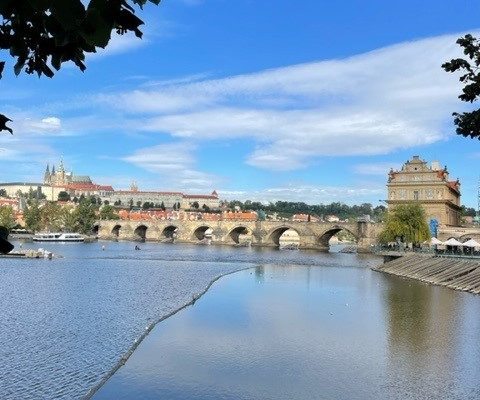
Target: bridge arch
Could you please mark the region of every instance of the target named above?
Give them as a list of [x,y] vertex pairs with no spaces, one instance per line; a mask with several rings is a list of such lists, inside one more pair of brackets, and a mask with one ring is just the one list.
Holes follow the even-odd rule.
[[206,225],[200,225],[195,228],[192,234],[192,238],[195,240],[202,241],[206,239],[211,239],[213,230],[210,226]]
[[300,242],[302,240],[302,236],[300,232],[298,230],[291,226],[287,225],[282,225],[271,230],[267,235],[267,242],[269,245],[280,246],[280,239],[283,234],[287,231],[290,230],[294,231],[298,236]]
[[120,224],[116,224],[112,229],[111,232],[112,236],[118,239],[119,235],[120,235],[120,231],[122,227]]
[[168,225],[163,228],[161,234],[162,239],[168,239],[173,240],[178,234],[178,230],[179,230],[178,226],[174,225]]
[[359,239],[357,234],[353,232],[352,231],[352,230],[346,227],[338,225],[334,225],[323,232],[317,237],[317,243],[323,247],[329,247],[329,243],[330,239],[336,235],[343,230],[343,231],[347,232],[354,237],[357,243]]
[[232,229],[231,229],[227,236],[227,240],[231,241],[236,244],[240,244],[240,236],[243,235],[249,235],[252,233],[250,229],[244,226],[238,226]]
[[145,242],[146,240],[147,232],[148,228],[147,226],[142,224],[142,225],[137,226],[134,231],[134,239],[140,241]]

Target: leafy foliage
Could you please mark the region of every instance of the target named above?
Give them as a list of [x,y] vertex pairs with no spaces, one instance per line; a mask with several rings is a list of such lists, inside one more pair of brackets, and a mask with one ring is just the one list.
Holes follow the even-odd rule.
[[0,226],[4,227],[9,230],[10,230],[16,226],[15,215],[12,207],[10,206],[0,206]]
[[[464,85],[462,92],[458,97],[463,101],[473,103],[480,95],[480,41],[472,35],[468,34],[463,37],[458,39],[456,43],[460,45],[463,49],[466,59],[461,58],[453,59],[443,64],[442,67],[445,71],[453,73],[459,71],[462,73],[459,79]],[[460,113],[453,113],[457,134],[472,138],[476,137],[480,139],[480,110]]]
[[70,196],[68,192],[64,191],[60,191],[58,194],[58,200],[61,201],[70,201]]
[[370,215],[376,220],[382,220],[386,208],[382,205],[374,207],[368,203],[364,203],[360,205],[355,205],[351,206],[338,202],[328,204],[310,205],[303,202],[298,202],[278,201],[274,203],[264,204],[260,202],[253,202],[248,200],[244,202],[234,200],[227,204],[229,209],[233,210],[237,207],[244,211],[252,210],[253,211],[260,211],[272,213],[275,212],[283,216],[288,217],[294,214],[310,214],[322,217],[329,215],[336,215],[342,220],[360,217],[366,215]]
[[96,210],[95,206],[92,202],[86,199],[81,201],[78,207],[74,211],[75,215],[78,225],[78,231],[84,234],[88,234],[92,232],[93,228],[96,218],[95,210]]
[[[86,70],[85,59],[85,53],[94,53],[99,48],[105,48],[111,39],[111,35],[114,30],[119,34],[132,32],[141,39],[142,33],[139,28],[144,22],[135,15],[134,6],[143,7],[148,1],[158,5],[161,0],[92,0],[88,1],[74,0],[2,0],[0,4],[0,14],[3,19],[0,29],[0,49],[5,50],[15,59],[14,71],[17,76],[23,71],[29,74],[45,75],[50,78],[54,76],[54,70],[58,71],[65,62],[71,61],[82,71]],[[4,130],[13,131],[5,125],[10,120],[0,113],[0,131]],[[3,59],[0,63],[0,79],[6,64]]]
[[48,231],[58,231],[62,229],[63,225],[63,209],[58,203],[54,202],[47,202],[41,209],[41,214],[40,212],[41,220],[41,226]]
[[[24,218],[26,227],[30,230],[37,232],[42,230],[53,231],[57,231],[78,232],[87,234],[91,233],[96,217],[96,212],[97,206],[93,204],[90,197],[84,197],[76,208],[67,206],[63,207],[59,204],[54,202],[48,202],[42,206],[34,199],[24,211]],[[113,215],[112,217],[106,219],[116,219]],[[103,206],[107,208],[112,206]]]
[[380,233],[380,241],[384,243],[393,242],[399,238],[404,242],[418,244],[430,239],[430,232],[425,212],[422,206],[418,203],[411,203],[396,206],[386,214],[384,230]]
[[40,207],[38,201],[32,201],[26,208],[24,211],[24,219],[26,227],[30,230],[34,232],[39,231],[42,227],[41,214]]
[[113,207],[109,205],[104,205],[100,210],[99,214],[99,218],[102,220],[115,220],[120,219],[118,215],[115,211],[114,207]]

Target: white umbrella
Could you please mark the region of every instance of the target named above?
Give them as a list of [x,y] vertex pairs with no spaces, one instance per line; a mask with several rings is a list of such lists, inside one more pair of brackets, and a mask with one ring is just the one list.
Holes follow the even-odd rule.
[[469,239],[469,240],[463,243],[463,246],[474,248],[476,248],[480,247],[480,243],[479,243],[473,239]]
[[444,242],[443,241],[443,245],[450,246],[463,246],[465,245],[454,238],[451,238]]
[[430,243],[431,246],[437,245],[441,245],[444,243],[442,242],[438,239],[436,237],[432,237]]

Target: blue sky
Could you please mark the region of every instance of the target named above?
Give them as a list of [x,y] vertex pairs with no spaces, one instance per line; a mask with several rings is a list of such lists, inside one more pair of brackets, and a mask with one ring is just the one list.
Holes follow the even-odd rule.
[[265,201],[290,200],[323,203],[334,201],[377,204],[386,197],[386,174],[390,167],[398,167],[413,155],[447,164],[452,177],[461,179],[463,204],[476,207],[476,194],[480,171],[480,142],[455,136],[450,113],[466,109],[456,98],[461,90],[456,78],[440,69],[442,62],[460,54],[454,40],[463,33],[477,31],[480,14],[480,4],[470,1],[338,1],[305,0],[298,2],[283,0],[165,0],[160,7],[148,6],[138,14],[146,23],[143,41],[130,36],[114,37],[109,48],[89,57],[85,74],[67,65],[52,79],[13,75],[11,59],[0,83],[1,110],[14,119],[15,136],[0,136],[1,181],[40,181],[46,163],[57,162],[62,155],[68,168],[79,174],[90,174],[96,182],[126,189],[134,179],[142,189],[181,190],[188,192],[209,192],[216,188],[222,197]]

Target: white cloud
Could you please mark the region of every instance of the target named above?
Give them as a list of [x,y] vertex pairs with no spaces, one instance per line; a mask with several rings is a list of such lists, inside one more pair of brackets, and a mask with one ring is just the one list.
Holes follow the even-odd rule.
[[323,187],[308,185],[289,185],[260,190],[236,191],[222,190],[218,190],[220,197],[230,200],[246,200],[259,201],[265,203],[279,201],[297,201],[312,204],[316,204],[336,202],[349,203],[357,203],[360,201],[366,201],[376,203],[376,199],[381,198],[385,193],[385,187],[343,187],[327,186]]
[[358,164],[353,167],[354,172],[358,174],[367,175],[380,175],[386,177],[392,167],[395,171],[401,168],[401,164],[393,162],[380,162],[376,163],[368,163]]
[[[122,158],[122,160],[133,164],[157,175],[163,187],[186,190],[210,190],[215,187],[219,180],[217,176],[200,171],[195,169],[196,159],[194,154],[196,147],[190,144],[181,142],[164,144],[151,147],[139,149],[132,154]],[[158,181],[156,183],[158,188]]]
[[129,92],[98,96],[100,101],[119,108],[125,113],[146,114],[142,122],[143,130],[166,133],[179,137],[188,137],[194,140],[220,140],[243,137],[253,139],[256,145],[255,150],[245,158],[248,164],[262,168],[278,170],[298,169],[305,166],[314,158],[328,155],[341,156],[386,154],[395,150],[429,144],[445,138],[452,111],[459,108],[457,97],[460,87],[456,77],[446,73],[440,67],[442,62],[458,55],[456,34],[403,43],[345,59],[309,63],[220,79],[169,82],[156,89],[142,89]]

